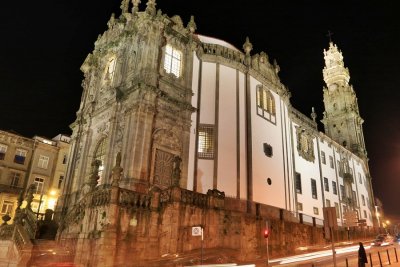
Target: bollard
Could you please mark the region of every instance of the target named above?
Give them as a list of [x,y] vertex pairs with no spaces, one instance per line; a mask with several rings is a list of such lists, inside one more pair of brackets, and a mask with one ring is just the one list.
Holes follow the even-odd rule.
[[382,263],[380,253],[378,250],[378,256],[380,264],[381,267],[382,267]]
[[348,267],[348,258],[346,257],[345,261],[346,259],[346,267]]
[[390,266],[391,264],[391,262],[388,249],[385,251],[387,251],[387,255],[389,263]]

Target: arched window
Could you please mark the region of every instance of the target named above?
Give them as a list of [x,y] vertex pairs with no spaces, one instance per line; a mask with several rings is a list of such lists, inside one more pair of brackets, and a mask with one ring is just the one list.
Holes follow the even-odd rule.
[[256,91],[257,103],[257,114],[262,117],[274,123],[276,123],[276,109],[274,97],[270,91],[261,86],[258,86]]
[[105,159],[106,149],[106,138],[102,138],[97,145],[94,155],[94,160],[98,161],[99,163],[99,169],[98,174],[99,178],[98,180],[98,184],[101,184],[102,179],[104,174],[103,175]]

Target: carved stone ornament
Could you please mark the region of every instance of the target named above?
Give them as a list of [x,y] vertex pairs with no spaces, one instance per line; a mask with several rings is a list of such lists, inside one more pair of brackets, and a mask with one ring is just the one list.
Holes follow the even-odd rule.
[[313,162],[315,161],[314,147],[313,142],[313,135],[303,128],[299,127],[296,127],[297,143],[297,148],[299,155],[308,161]]

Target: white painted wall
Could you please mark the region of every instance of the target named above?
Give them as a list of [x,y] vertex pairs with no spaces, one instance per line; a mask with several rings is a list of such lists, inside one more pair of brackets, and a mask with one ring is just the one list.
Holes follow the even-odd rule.
[[[285,208],[285,186],[283,160],[282,133],[280,115],[281,117],[280,108],[281,102],[279,96],[271,90],[271,92],[275,98],[276,110],[276,125],[258,115],[256,111],[256,86],[261,83],[251,76],[250,83],[251,104],[252,142],[253,178],[253,201],[262,203],[281,208]],[[273,157],[267,157],[264,153],[263,146],[264,142],[270,144],[273,148]],[[268,185],[267,181],[268,177],[272,180],[272,184]]]
[[[194,167],[196,152],[195,148],[196,142],[196,130],[197,112],[193,112],[191,116],[191,120],[190,139],[189,147],[188,168],[188,176],[187,185],[186,189],[193,190],[194,186]],[[200,62],[194,51],[193,51],[193,64],[192,89],[193,95],[191,103],[193,107],[197,109],[198,99],[198,94],[199,74]]]
[[218,132],[218,152],[217,189],[225,192],[225,195],[235,197],[237,196],[237,130],[236,93],[237,89],[236,84],[236,70],[222,65],[220,65],[219,78],[219,109]]

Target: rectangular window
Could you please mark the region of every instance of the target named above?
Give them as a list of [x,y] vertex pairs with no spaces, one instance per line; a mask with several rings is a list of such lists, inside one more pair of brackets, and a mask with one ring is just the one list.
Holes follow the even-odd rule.
[[343,211],[345,214],[348,210],[347,206],[345,205],[343,205]]
[[354,191],[352,191],[352,195],[353,199],[355,205],[358,206],[358,200],[357,202],[356,192]]
[[319,213],[319,209],[317,207],[313,207],[313,211],[315,215],[318,215]]
[[343,200],[346,196],[345,191],[345,190],[343,185],[340,185],[341,196]]
[[329,199],[326,199],[326,207],[331,207],[331,203]]
[[329,192],[329,183],[328,178],[324,177],[324,185],[325,191]]
[[366,204],[364,195],[361,195],[362,201],[362,205],[365,206]]
[[364,212],[364,218],[367,218],[367,213],[364,209],[363,214]]
[[20,173],[12,172],[10,174],[10,181],[11,179],[10,183],[11,187],[17,187],[19,186],[20,178],[21,174]]
[[256,90],[256,92],[257,114],[267,120],[273,122],[271,123],[276,123],[276,113],[275,102],[274,97],[270,91],[265,88],[261,86],[258,86]]
[[333,161],[333,157],[331,156],[329,156],[330,167],[333,169],[334,167]]
[[335,181],[332,181],[332,188],[333,194],[337,195],[337,185]]
[[201,124],[200,126],[199,124],[198,137],[198,157],[204,159],[213,159],[214,157],[214,125],[209,125]]
[[176,77],[180,77],[181,72],[181,68],[182,52],[174,48],[170,45],[167,45],[165,51],[164,68],[166,72],[166,73],[170,73],[175,75]]
[[362,184],[362,178],[361,173],[358,173],[359,183]]
[[340,162],[338,159],[337,164],[337,168],[339,177],[343,177],[343,174]]
[[339,205],[336,201],[335,203],[336,215],[337,218],[340,218],[340,214]]
[[27,152],[26,150],[20,149],[16,149],[15,157],[14,158],[14,162],[18,164],[24,164]]
[[13,205],[14,203],[10,201],[4,200],[1,208],[1,214],[11,214],[13,209]]
[[317,199],[317,191],[316,180],[311,178],[311,186],[312,194],[312,198]]
[[8,147],[6,145],[2,144],[0,144],[0,160],[4,160],[6,152]]
[[68,155],[64,154],[62,164],[64,164],[64,166],[67,162],[67,156]]
[[297,193],[301,194],[302,192],[301,176],[300,173],[295,173],[296,190]]
[[326,159],[325,152],[323,151],[321,151],[321,160],[323,164],[326,164]]
[[43,191],[44,183],[44,179],[42,178],[36,177],[34,182],[35,186],[35,194],[41,194]]
[[64,176],[62,175],[60,175],[58,185],[58,189],[60,189],[62,185],[63,179],[64,181]]
[[303,204],[299,202],[297,202],[297,210],[299,211],[303,211]]
[[41,155],[39,157],[38,163],[38,167],[41,168],[47,169],[49,161],[49,157]]

